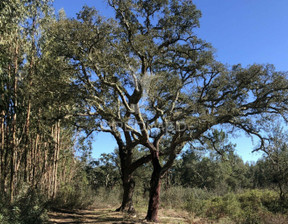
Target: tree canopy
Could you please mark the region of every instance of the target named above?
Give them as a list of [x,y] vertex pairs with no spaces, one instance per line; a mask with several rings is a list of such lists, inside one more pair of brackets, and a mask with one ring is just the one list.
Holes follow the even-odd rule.
[[[196,36],[195,30],[199,25],[199,19],[201,14],[190,0],[174,1],[137,1],[127,0],[123,1],[111,0],[109,4],[114,10],[116,14],[116,19],[104,19],[92,8],[84,7],[75,20],[61,20],[51,28],[54,36],[59,42],[57,52],[68,58],[75,69],[77,83],[86,94],[85,99],[86,105],[84,114],[95,122],[94,130],[108,132],[114,136],[119,146],[133,148],[140,144],[149,149],[154,168],[155,186],[160,179],[171,166],[177,155],[188,142],[201,141],[211,138],[209,130],[220,125],[226,124],[230,127],[240,129],[250,135],[254,135],[260,139],[261,143],[260,147],[264,146],[264,140],[257,124],[263,119],[268,119],[275,115],[280,115],[286,120],[287,98],[287,74],[283,72],[277,72],[272,65],[252,65],[246,68],[236,65],[230,68],[214,60],[213,51],[210,45]],[[168,155],[164,163],[160,162],[159,155],[163,153]]]
[[[188,144],[194,146],[199,143],[229,157],[234,155],[225,153],[228,146],[220,145],[223,138],[222,127],[226,131],[242,130],[249,135],[257,137],[260,143],[256,150],[265,148],[269,139],[264,135],[261,123],[271,121],[277,116],[287,122],[288,88],[287,72],[277,72],[273,65],[260,65],[254,64],[244,68],[240,64],[229,67],[215,60],[213,46],[196,36],[201,14],[191,0],[108,0],[108,5],[115,11],[115,18],[105,18],[99,15],[96,9],[84,6],[75,19],[66,18],[62,10],[57,19],[51,14],[50,1],[23,1],[13,0],[0,3],[1,14],[0,19],[0,36],[1,110],[1,188],[5,196],[8,191],[11,203],[21,180],[36,185],[36,172],[41,177],[45,169],[49,170],[49,196],[56,198],[59,159],[65,150],[61,140],[70,146],[67,154],[71,155],[73,137],[79,129],[89,136],[94,132],[108,132],[117,140],[120,172],[124,191],[122,204],[119,210],[134,211],[132,199],[135,186],[134,173],[141,166],[151,161],[152,169],[149,204],[146,220],[157,221],[161,184],[161,180],[170,168],[177,157]],[[204,159],[198,165],[212,170],[219,165]],[[114,167],[102,166],[97,171],[99,175],[103,174],[103,169],[108,169],[112,174]],[[103,175],[102,180],[108,186],[115,185],[108,177]],[[37,168],[32,164],[38,155],[42,160],[37,163]],[[52,159],[51,164],[47,165],[48,154]],[[64,155],[63,161],[71,162],[71,158],[66,160]],[[107,155],[106,162],[112,159]],[[232,187],[234,179],[230,178]],[[23,164],[23,170],[18,169]]]

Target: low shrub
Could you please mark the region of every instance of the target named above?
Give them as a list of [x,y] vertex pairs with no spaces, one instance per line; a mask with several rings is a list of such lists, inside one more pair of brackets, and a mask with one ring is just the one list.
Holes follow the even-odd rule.
[[54,200],[50,201],[50,206],[53,208],[75,209],[81,209],[89,207],[90,205],[94,203],[94,198],[95,192],[88,186],[80,187],[76,185],[64,185],[59,188],[56,198]]
[[[218,196],[206,201],[203,214],[204,216],[214,220],[224,220],[228,218],[232,223],[267,223],[267,219],[273,217],[277,218],[276,213],[279,209],[279,202],[278,197],[276,192],[267,190],[248,190],[243,193],[237,194],[230,193],[220,197]],[[280,215],[281,220],[286,218]]]
[[241,209],[241,205],[237,198],[235,194],[227,194],[227,195],[220,197],[216,197],[206,203],[205,212],[205,216],[214,219],[219,219],[223,218],[228,217],[232,220],[236,221],[240,220],[243,214],[243,212]]
[[162,192],[161,197],[161,206],[165,208],[184,209],[188,211],[189,213],[193,213],[195,215],[199,215],[203,213],[204,208],[206,204],[206,200],[211,197],[212,194],[205,190],[196,188],[185,188],[180,186],[176,186],[168,189]]
[[0,224],[39,224],[43,223],[48,220],[47,211],[46,209],[47,205],[47,201],[40,193],[35,190],[28,189],[24,189],[18,196],[12,204],[1,204],[0,209]]

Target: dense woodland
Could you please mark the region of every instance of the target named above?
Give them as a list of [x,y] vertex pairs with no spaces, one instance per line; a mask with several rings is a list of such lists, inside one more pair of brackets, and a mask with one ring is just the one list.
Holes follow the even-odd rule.
[[[214,50],[210,44],[198,38],[195,33],[199,26],[200,12],[191,0],[107,0],[107,4],[115,11],[115,18],[104,18],[95,8],[83,7],[75,18],[67,18],[63,10],[55,14],[51,0],[1,0],[0,8],[0,223],[41,223],[47,220],[47,211],[62,208],[70,209],[111,204],[120,212],[136,214],[139,208],[147,209],[146,221],[157,221],[159,208],[171,208],[188,211],[191,215],[225,223],[287,223],[288,193],[288,149],[285,131],[288,107],[288,84],[287,73],[276,71],[273,65],[262,65],[254,64],[245,68],[240,65],[227,66],[215,60]],[[258,142],[258,146],[251,150],[263,152],[263,157],[255,163],[245,163],[235,152],[235,146],[229,140],[241,131]],[[113,154],[104,154],[97,159],[91,157],[93,135],[101,132],[110,133],[118,143]]]

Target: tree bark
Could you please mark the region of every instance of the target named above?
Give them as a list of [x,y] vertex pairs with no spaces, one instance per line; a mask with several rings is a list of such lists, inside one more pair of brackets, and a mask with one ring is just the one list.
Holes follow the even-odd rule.
[[10,167],[10,202],[13,202],[14,196],[15,185],[17,174],[17,165],[16,167],[17,161],[16,162],[17,157],[16,140],[17,123],[18,99],[18,81],[17,77],[18,71],[18,43],[16,43],[15,53],[14,64],[15,68],[14,69],[13,80],[14,78],[13,89],[13,99],[14,107],[12,122],[12,135],[11,148]]
[[[3,196],[4,194],[4,171],[5,168],[4,163],[4,154],[5,136],[5,126],[4,122],[5,122],[4,116],[5,118],[5,113],[4,108],[1,114],[1,146],[0,151],[1,149],[0,156],[0,189],[0,196]],[[4,96],[2,95],[3,103],[4,101]]]
[[55,129],[55,136],[56,144],[54,153],[53,166],[53,174],[52,193],[52,198],[55,199],[56,197],[57,192],[58,178],[58,164],[60,148],[60,121],[57,121]]
[[122,182],[123,190],[123,194],[121,206],[115,211],[119,211],[131,213],[135,213],[135,210],[133,204],[133,197],[135,186],[135,182],[131,174],[125,174],[127,175],[123,175]]
[[150,191],[148,209],[147,214],[145,219],[150,222],[158,222],[158,215],[160,200],[161,179],[161,167],[159,159],[159,153],[157,152],[153,152],[152,155],[153,172],[151,178],[150,187]]
[[30,138],[29,134],[30,122],[31,104],[30,98],[28,101],[28,105],[26,118],[25,131],[25,140],[24,153],[23,158],[24,156],[24,182],[27,182],[29,173],[28,168],[28,153],[29,147],[33,147],[30,144]]
[[121,206],[115,211],[129,212],[127,213],[134,213],[135,211],[133,204],[133,197],[135,185],[135,182],[133,178],[131,170],[130,170],[132,162],[132,149],[130,149],[119,147],[119,155],[121,163],[121,174],[123,190],[123,194]]
[[[25,125],[25,134],[24,163],[24,182],[27,182],[28,180],[29,171],[28,170],[28,155],[29,147],[33,148],[33,147],[30,143],[30,125],[31,105],[31,93],[32,92],[28,91],[28,101],[26,118]],[[31,35],[32,39],[32,52],[30,64],[30,69],[28,75],[28,85],[31,86],[32,86],[33,82],[34,68],[34,60],[36,48],[35,39],[35,31],[36,21],[36,17],[35,14],[32,20],[33,21],[32,26],[32,31]]]
[[[0,119],[1,129],[0,133],[1,131],[1,137],[0,158],[1,165],[0,166],[1,171],[0,172],[0,176],[2,176],[3,164],[3,156],[4,152],[5,136],[5,125],[4,121],[5,123],[4,116],[5,118],[5,113],[4,109],[3,109],[0,116],[1,116]],[[2,98],[4,102],[4,97],[2,97]]]

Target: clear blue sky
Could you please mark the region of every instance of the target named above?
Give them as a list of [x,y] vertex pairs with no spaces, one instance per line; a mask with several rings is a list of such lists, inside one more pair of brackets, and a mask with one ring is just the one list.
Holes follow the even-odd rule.
[[[216,50],[217,59],[223,63],[231,65],[240,63],[244,66],[255,63],[265,64],[268,63],[274,64],[277,70],[288,71],[288,0],[194,0],[194,4],[202,11],[202,17],[200,20],[200,28],[198,31],[198,36],[211,43]],[[74,17],[78,11],[80,11],[83,5],[94,6],[104,17],[112,17],[113,13],[104,0],[55,0],[54,5],[57,11],[63,7],[68,17]],[[93,145],[93,156],[96,157],[105,152],[107,153],[113,151],[116,146],[115,140],[108,134],[98,134],[95,138],[95,142]],[[249,138],[243,136],[236,139],[230,139],[237,144],[237,153],[246,161],[256,160],[262,154],[252,154],[251,152],[256,143],[252,144]]]

